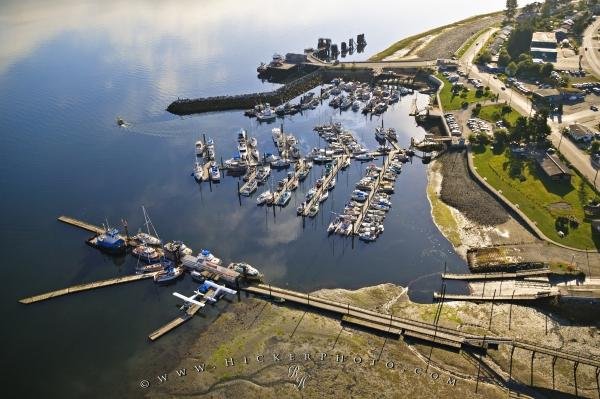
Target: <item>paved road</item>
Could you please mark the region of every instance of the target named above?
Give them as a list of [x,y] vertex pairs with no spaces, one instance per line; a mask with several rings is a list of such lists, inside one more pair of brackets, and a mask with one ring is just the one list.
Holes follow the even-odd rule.
[[[464,68],[469,72],[469,76],[479,79],[494,92],[499,94],[499,102],[508,102],[515,110],[524,115],[529,115],[533,112],[531,100],[519,92],[508,87],[503,90],[504,84],[502,81],[493,78],[493,75],[480,71],[476,65],[473,65],[473,60],[480,47],[492,34],[493,29],[483,35],[478,43],[473,44],[465,53],[460,61]],[[594,182],[596,175],[596,170],[592,165],[589,155],[580,150],[571,140],[566,137],[562,137],[561,131],[563,127],[576,121],[589,117],[587,112],[578,116],[566,116],[562,124],[552,120],[547,121],[552,129],[551,140],[556,147],[560,147],[561,152],[569,162],[587,178],[590,182]],[[600,189],[600,178],[595,183],[596,189]]]
[[597,32],[600,27],[600,18],[592,23],[584,33],[583,42],[582,48],[587,48],[587,51],[583,51],[584,56],[592,72],[596,77],[600,79],[600,50],[600,44],[598,40],[593,40],[593,36],[597,35]]

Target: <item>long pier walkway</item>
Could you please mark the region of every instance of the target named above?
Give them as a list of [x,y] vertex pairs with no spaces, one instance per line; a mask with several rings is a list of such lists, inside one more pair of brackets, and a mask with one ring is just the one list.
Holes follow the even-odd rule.
[[[537,300],[557,297],[561,294],[557,289],[553,291],[545,291],[534,294],[504,295],[497,295],[493,296],[487,295],[471,295],[449,294],[444,294],[443,299],[446,301],[456,301],[491,302],[489,301],[498,302],[529,301],[535,301]],[[442,299],[442,293],[434,292],[433,297],[437,300]]]
[[536,269],[524,270],[513,272],[503,272],[481,273],[462,274],[442,273],[442,279],[451,280],[493,280],[514,279],[538,276],[546,276],[550,274],[550,270],[546,268],[541,269]]
[[507,337],[471,334],[455,329],[381,313],[322,298],[311,296],[307,294],[284,289],[264,284],[260,284],[241,288],[250,293],[268,297],[274,297],[322,311],[332,312],[340,316],[344,322],[377,331],[398,336],[406,336],[457,349],[487,349],[491,345],[507,345],[513,348],[518,348],[574,362],[576,364],[583,364],[600,369],[600,361],[597,357],[568,352],[562,349],[557,349]]
[[88,283],[81,284],[58,290],[22,299],[18,302],[25,304],[29,304],[46,300],[69,294],[91,290],[98,288],[133,282],[154,277],[155,273],[132,275],[120,277]]
[[57,217],[59,221],[72,226],[77,227],[96,234],[102,234],[105,230],[104,228],[73,218],[65,216]]

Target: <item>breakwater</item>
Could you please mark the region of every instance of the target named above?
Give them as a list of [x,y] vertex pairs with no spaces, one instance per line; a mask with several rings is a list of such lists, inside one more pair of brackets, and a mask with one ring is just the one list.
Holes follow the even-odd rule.
[[[366,82],[372,82],[391,77],[386,74],[376,73],[371,67],[331,68],[321,67],[303,76],[289,82],[273,91],[256,93],[198,98],[194,99],[179,99],[173,102],[167,107],[167,111],[173,114],[180,115],[228,110],[250,109],[259,104],[269,103],[273,107],[283,104],[316,87],[337,77],[347,80],[352,80]],[[425,78],[427,75],[417,68],[409,71],[403,70],[403,79],[398,79],[398,83],[416,89],[423,89],[428,87],[428,83]]]

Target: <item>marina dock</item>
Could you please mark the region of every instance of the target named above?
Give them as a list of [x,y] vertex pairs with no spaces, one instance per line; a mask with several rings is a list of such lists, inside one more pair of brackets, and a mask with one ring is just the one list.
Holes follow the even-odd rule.
[[[548,299],[560,296],[558,289],[553,291],[549,291],[539,292],[535,294],[504,295],[497,295],[493,296],[489,295],[470,295],[448,294],[443,294],[443,299],[446,301],[461,301],[484,302],[507,302],[534,301],[542,299]],[[436,300],[442,299],[442,294],[434,291],[433,298]]]
[[319,202],[323,192],[328,190],[329,185],[334,178],[335,178],[349,157],[347,153],[337,158],[336,157],[337,161],[334,166],[330,173],[326,175],[324,180],[320,187],[318,187],[315,194],[309,201],[305,203],[304,207],[301,212],[301,216],[308,216],[311,208],[317,203]]
[[[172,321],[161,327],[147,336],[152,341],[154,341],[173,330],[192,318],[203,306],[194,304],[189,306],[185,313],[172,320]],[[207,292],[199,302],[205,304],[208,302],[208,298],[213,296],[215,291],[211,289],[207,291]]]
[[373,197],[377,194],[377,191],[386,172],[392,160],[398,151],[395,149],[390,151],[382,166],[376,181],[370,192],[367,199],[364,203],[362,207],[361,211],[353,225],[353,235],[359,235],[359,231],[361,227],[362,222],[370,208]]
[[18,302],[25,304],[29,304],[46,300],[69,294],[91,290],[99,288],[143,280],[154,277],[155,273],[132,275],[120,277],[88,283],[81,284],[58,290],[22,299]]
[[106,230],[103,228],[74,218],[68,217],[63,215],[63,216],[58,217],[58,220],[63,223],[97,234],[101,234]]

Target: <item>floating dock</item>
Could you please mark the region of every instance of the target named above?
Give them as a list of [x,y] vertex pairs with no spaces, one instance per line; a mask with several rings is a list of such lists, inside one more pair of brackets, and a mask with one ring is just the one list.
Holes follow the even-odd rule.
[[[486,295],[470,295],[448,294],[443,295],[444,301],[461,301],[484,302],[510,302],[533,301],[558,297],[560,294],[558,290],[554,291],[550,291],[540,292],[536,294],[505,295],[498,295],[494,296]],[[433,298],[436,300],[442,299],[442,294],[434,291]]]
[[29,304],[46,300],[69,294],[91,290],[98,288],[133,282],[154,277],[155,273],[148,273],[146,274],[132,275],[120,277],[89,283],[85,283],[54,291],[22,299],[18,302],[25,304]]
[[105,230],[104,228],[73,218],[65,216],[57,217],[59,221],[72,226],[77,227],[96,234],[102,234]]
[[319,203],[321,197],[324,191],[327,191],[330,183],[337,175],[349,157],[348,153],[343,155],[337,158],[336,157],[337,161],[334,166],[330,173],[326,175],[321,187],[317,188],[315,195],[307,202],[301,212],[301,216],[305,217],[309,215],[310,209],[317,203]]

